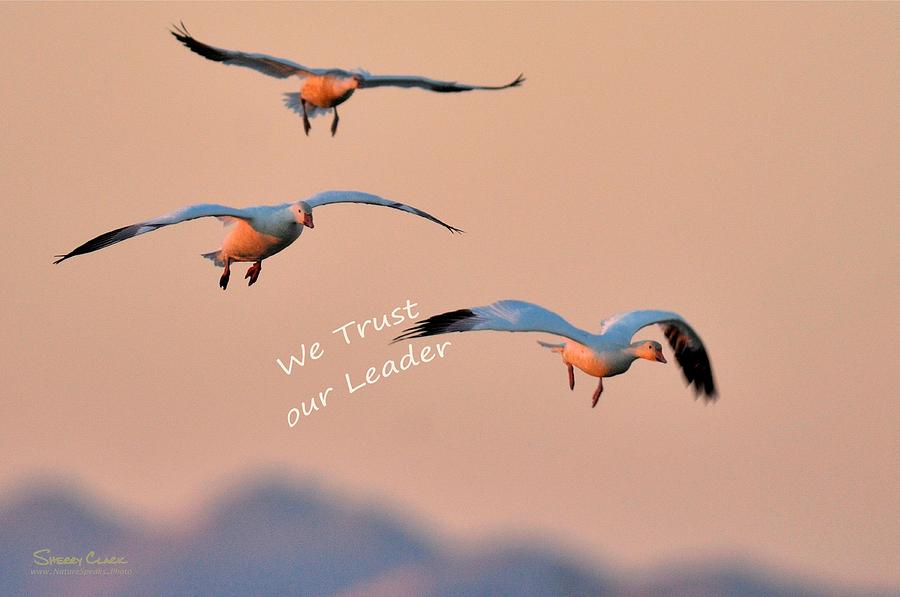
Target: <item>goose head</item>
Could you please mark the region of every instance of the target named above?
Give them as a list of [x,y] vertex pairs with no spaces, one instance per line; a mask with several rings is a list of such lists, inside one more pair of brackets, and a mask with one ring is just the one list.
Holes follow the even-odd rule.
[[312,209],[310,205],[304,201],[300,201],[295,204],[294,217],[298,223],[309,228],[314,228]]
[[662,346],[659,342],[653,341],[640,341],[632,344],[631,347],[636,357],[652,361],[668,363],[663,354]]
[[350,97],[354,91],[362,86],[363,78],[361,75],[355,73],[348,76],[341,76],[339,75],[332,78],[330,82],[335,95],[341,98],[346,99]]

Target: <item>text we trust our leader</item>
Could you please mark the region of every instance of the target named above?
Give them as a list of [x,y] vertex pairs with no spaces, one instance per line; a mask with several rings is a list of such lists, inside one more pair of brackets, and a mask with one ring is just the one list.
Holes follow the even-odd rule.
[[[413,345],[409,343],[406,350],[398,360],[390,359],[383,362],[380,368],[375,366],[369,367],[364,374],[351,376],[350,371],[344,374],[347,396],[390,376],[444,357],[451,341],[445,341],[432,345],[425,345],[415,352]],[[365,339],[367,333],[376,332],[414,320],[420,316],[415,309],[419,304],[406,299],[405,303],[378,317],[373,317],[360,322],[352,320],[331,331],[331,335],[338,335],[347,346],[357,339]],[[325,354],[325,350],[319,341],[310,344],[308,348],[305,342],[300,344],[299,354],[291,354],[286,365],[280,358],[276,359],[276,363],[283,373],[290,376],[296,367],[304,367],[307,360],[314,361],[321,359]],[[327,407],[328,399],[335,390],[335,386],[328,386],[309,401],[309,406],[304,402],[288,411],[288,427],[295,427],[302,417],[308,417],[321,408]]]

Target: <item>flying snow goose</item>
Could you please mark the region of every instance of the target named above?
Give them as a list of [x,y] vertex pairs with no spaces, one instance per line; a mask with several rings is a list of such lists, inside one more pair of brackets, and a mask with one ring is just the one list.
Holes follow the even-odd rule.
[[498,90],[521,85],[526,80],[521,74],[509,84],[495,86],[470,85],[436,80],[418,76],[375,76],[363,71],[350,71],[334,68],[309,68],[288,60],[257,53],[248,53],[213,47],[196,40],[181,23],[180,27],[174,25],[171,34],[180,42],[194,52],[208,59],[226,64],[247,67],[266,75],[282,79],[295,76],[302,80],[299,93],[286,93],[284,100],[285,106],[303,117],[304,129],[308,136],[310,128],[309,118],[326,113],[331,108],[334,113],[331,129],[332,137],[336,132],[339,120],[337,106],[344,102],[358,89],[388,86],[407,88],[416,87],[436,92],[459,92],[475,90]]
[[77,255],[89,253],[162,227],[204,217],[217,217],[227,225],[235,224],[227,234],[220,249],[201,255],[224,269],[219,284],[223,290],[227,287],[230,275],[230,265],[235,262],[254,262],[245,275],[251,286],[256,282],[260,273],[262,260],[277,253],[293,243],[301,234],[304,227],[314,228],[312,209],[319,206],[338,203],[358,203],[383,206],[404,211],[425,218],[443,226],[452,232],[463,232],[419,209],[364,192],[348,191],[325,191],[305,200],[277,205],[236,208],[213,204],[199,204],[186,207],[166,215],[104,233],[86,242],[64,255],[57,255],[56,264]]
[[569,387],[573,390],[575,381],[573,366],[592,376],[599,378],[599,384],[593,395],[594,408],[603,390],[603,378],[623,374],[638,358],[666,363],[661,344],[651,340],[632,341],[632,337],[642,328],[655,324],[660,325],[674,352],[688,385],[693,385],[696,395],[702,395],[705,401],[714,401],[717,396],[710,363],[706,350],[699,336],[681,316],[672,312],[649,310],[637,310],[615,315],[602,322],[600,334],[592,334],[573,326],[559,315],[535,304],[516,300],[503,300],[490,305],[452,311],[430,317],[405,330],[395,341],[454,332],[486,330],[517,332],[541,332],[561,336],[569,340],[558,343],[537,342],[542,346],[560,354],[568,370]]

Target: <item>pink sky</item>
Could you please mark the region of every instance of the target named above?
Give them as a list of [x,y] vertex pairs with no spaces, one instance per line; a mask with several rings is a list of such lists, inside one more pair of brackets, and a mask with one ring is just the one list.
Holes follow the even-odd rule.
[[[681,4],[0,5],[4,68],[0,148],[4,273],[0,364],[7,387],[0,405],[0,484],[8,490],[46,473],[76,480],[103,498],[160,519],[173,519],[200,505],[219,488],[260,467],[274,466],[349,493],[387,501],[457,539],[524,531],[564,540],[592,558],[628,566],[738,552],[778,566],[848,583],[900,583],[897,336],[900,89],[897,85],[900,5],[888,4]],[[676,367],[643,362],[609,383],[597,409],[589,408],[594,381],[580,374],[573,394],[558,358],[538,348],[535,335],[473,334],[449,336],[446,355],[348,395],[339,384],[404,353],[407,344],[387,345],[398,327],[347,344],[331,331],[415,300],[423,316],[504,298],[529,300],[557,310],[576,325],[594,330],[608,314],[632,308],[675,309],[695,325],[709,347],[722,398],[710,407],[692,400]],[[217,287],[219,272],[198,254],[217,249],[222,233],[217,221],[184,223],[54,267],[51,258],[102,232],[205,200],[240,206],[296,200],[326,189],[359,189],[413,204],[468,232],[463,237],[393,210],[362,206],[324,206],[298,243],[268,261],[257,285],[247,289],[240,265],[227,293]],[[166,27],[180,20],[208,44],[281,56],[306,64],[495,84],[526,74],[524,87],[495,93],[440,94],[394,89],[361,90],[342,109],[338,137],[328,136],[329,120],[315,119],[309,139],[280,96],[297,85],[203,60],[174,42]],[[288,378],[274,361],[318,340],[326,353]],[[326,408],[289,429],[286,413],[330,385],[337,387]]]

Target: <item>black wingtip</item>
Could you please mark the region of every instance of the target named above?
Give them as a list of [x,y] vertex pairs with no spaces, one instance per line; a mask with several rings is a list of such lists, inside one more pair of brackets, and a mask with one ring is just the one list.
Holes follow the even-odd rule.
[[512,87],[516,87],[522,85],[526,80],[524,73],[520,73],[516,79],[507,86]]
[[444,313],[433,316],[419,322],[415,325],[405,330],[391,341],[391,344],[404,340],[435,335],[457,331],[458,332],[470,328],[461,328],[458,323],[475,317],[475,313],[469,309],[461,309]]
[[179,26],[173,24],[170,32],[179,42],[192,51],[210,60],[220,62],[224,62],[228,60],[229,56],[218,49],[198,41],[190,33],[182,21]]
[[718,398],[718,393],[713,376],[711,365],[708,358],[704,350],[705,362],[705,368],[699,376],[694,379],[695,387],[702,396],[705,403],[715,402]]
[[703,373],[698,372],[690,375],[683,371],[685,379],[688,385],[694,388],[695,399],[702,398],[705,404],[717,401],[718,397],[718,392],[713,379],[711,368],[707,368]]
[[168,31],[181,42],[186,44],[186,40],[192,37],[183,22],[184,21],[179,21],[179,25],[170,22],[171,29]]
[[54,261],[53,260],[53,264],[58,264],[64,261],[70,257],[72,256],[70,255],[54,255],[54,257],[59,258]]
[[687,385],[693,388],[696,399],[702,397],[705,403],[717,401],[718,395],[708,354],[701,341],[692,346],[686,333],[696,335],[688,326],[688,331],[681,330],[678,325],[671,324],[663,326],[664,333],[679,365]]

